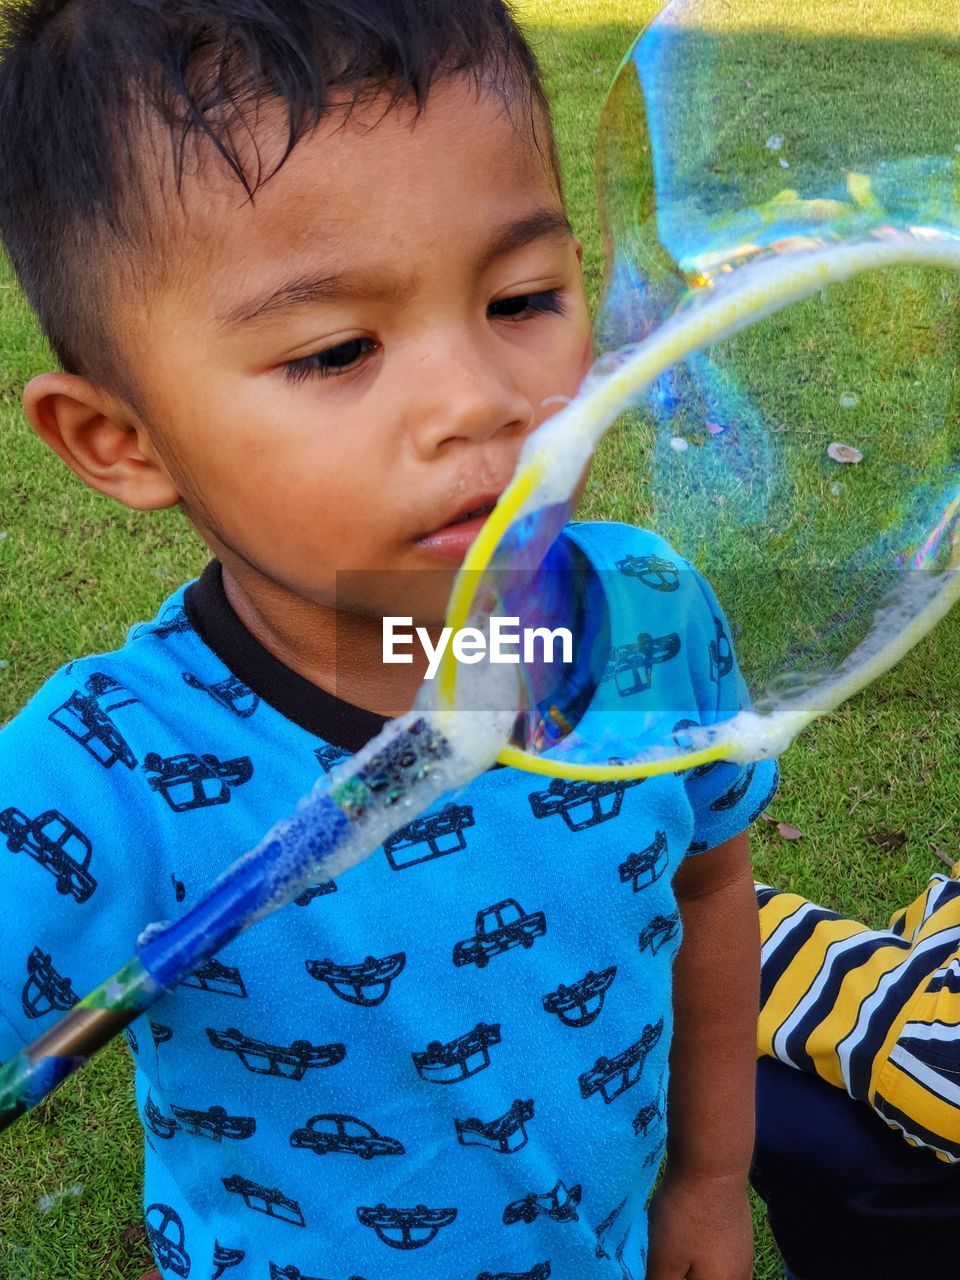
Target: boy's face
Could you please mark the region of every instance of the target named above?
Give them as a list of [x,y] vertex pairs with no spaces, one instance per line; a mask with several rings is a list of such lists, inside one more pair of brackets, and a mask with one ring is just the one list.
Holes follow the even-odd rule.
[[[437,85],[419,119],[407,105],[383,115],[382,104],[342,121],[327,118],[249,203],[227,177],[190,178],[169,281],[141,308],[131,304],[123,329],[147,415],[148,435],[200,532],[238,580],[339,610],[439,615],[453,572],[492,505],[510,481],[524,437],[576,391],[589,362],[590,332],[576,240],[566,223],[553,173],[524,126],[515,126],[493,94],[478,98],[471,80],[455,78]],[[377,571],[338,586],[337,570]]]

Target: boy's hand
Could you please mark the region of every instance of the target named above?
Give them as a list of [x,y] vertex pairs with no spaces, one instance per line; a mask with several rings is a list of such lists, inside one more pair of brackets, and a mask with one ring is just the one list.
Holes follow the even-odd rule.
[[650,1242],[646,1280],[752,1280],[754,1248],[752,1217],[745,1187],[741,1181],[671,1173],[669,1167],[650,1205]]

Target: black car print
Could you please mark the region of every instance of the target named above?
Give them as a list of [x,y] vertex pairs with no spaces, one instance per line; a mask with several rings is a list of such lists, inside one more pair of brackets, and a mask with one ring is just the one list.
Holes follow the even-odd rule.
[[89,871],[93,845],[83,832],[58,811],[48,809],[33,820],[12,806],[0,812],[0,832],[5,836],[8,849],[12,852],[26,851],[37,863],[55,877],[56,888],[59,894],[72,896],[79,905],[86,902],[97,888],[97,882]]
[[638,943],[641,952],[649,948],[655,956],[663,946],[676,937],[680,930],[679,915],[677,911],[668,916],[660,914],[653,917],[639,935]]
[[260,697],[234,675],[223,680],[207,684],[194,674],[189,672],[183,672],[182,677],[185,683],[193,688],[207,693],[219,704],[240,718],[247,718],[255,712],[260,702]]
[[652,686],[654,666],[670,661],[679,654],[681,646],[680,636],[675,633],[658,637],[645,633],[638,633],[635,643],[616,646],[613,650],[602,680],[612,679],[618,694],[623,698],[647,691]]
[[558,1181],[550,1192],[543,1194],[532,1193],[507,1205],[503,1213],[503,1221],[505,1225],[512,1225],[518,1222],[531,1223],[541,1214],[556,1222],[578,1221],[577,1207],[581,1201],[582,1189],[580,1183],[568,1189],[562,1180]]
[[[322,1280],[322,1278],[309,1276],[301,1272],[299,1268],[292,1264],[285,1266],[280,1266],[273,1262],[269,1262],[269,1280]],[[362,1277],[352,1276],[349,1280],[362,1280]]]
[[306,1223],[300,1205],[277,1189],[263,1186],[238,1174],[220,1180],[227,1191],[241,1196],[248,1208],[269,1217],[300,1227],[305,1227]]
[[475,825],[472,806],[447,803],[436,813],[423,815],[393,832],[382,844],[392,870],[399,870],[466,849],[467,843],[463,831]]
[[718,683],[724,676],[729,675],[733,668],[733,650],[722,621],[719,617],[714,616],[715,638],[709,645],[710,665],[710,674],[713,681]]
[[507,899],[477,912],[474,937],[456,943],[453,953],[453,964],[458,967],[474,964],[483,969],[491,958],[518,946],[529,949],[537,938],[544,936],[546,929],[544,912],[526,913],[514,899]]
[[253,774],[253,765],[248,756],[222,761],[216,755],[187,752],[165,758],[152,751],[144,759],[143,768],[147,775],[150,788],[161,795],[173,812],[180,813],[229,802],[234,788],[248,782]]
[[383,1243],[400,1250],[411,1250],[423,1247],[433,1241],[440,1230],[456,1220],[457,1212],[455,1208],[430,1209],[420,1204],[413,1209],[399,1208],[390,1208],[381,1203],[374,1207],[358,1207],[357,1216],[361,1225],[372,1228]]
[[598,1058],[593,1068],[581,1074],[579,1080],[581,1095],[585,1100],[599,1091],[607,1104],[635,1085],[640,1078],[647,1056],[660,1040],[663,1030],[663,1016],[654,1024],[647,1024],[639,1040],[612,1059],[604,1057]]
[[631,883],[634,894],[658,881],[667,865],[668,859],[668,847],[666,834],[658,829],[652,842],[642,850],[631,853],[619,866],[618,870],[621,884]]
[[532,1268],[521,1273],[513,1272],[504,1272],[492,1273],[485,1271],[479,1274],[475,1280],[548,1280],[551,1275],[551,1265],[549,1261],[537,1264]]
[[618,972],[615,965],[596,973],[590,970],[580,981],[568,986],[561,983],[556,990],[545,995],[542,1000],[545,1011],[558,1016],[561,1022],[570,1027],[584,1027],[591,1024],[599,1016],[606,993]]
[[246,1069],[252,1073],[300,1081],[308,1069],[331,1067],[341,1062],[347,1054],[344,1044],[313,1045],[304,1040],[297,1040],[288,1046],[275,1045],[246,1036],[234,1027],[222,1032],[207,1027],[207,1035],[214,1048],[234,1052]]
[[546,790],[530,793],[529,799],[534,817],[538,819],[559,815],[570,831],[577,832],[591,828],[617,817],[621,809],[626,788],[642,783],[643,779],[627,781],[589,781],[554,778]]
[[226,1139],[242,1140],[251,1137],[257,1129],[254,1117],[230,1115],[223,1106],[214,1106],[206,1110],[195,1110],[173,1105],[172,1112],[182,1131],[198,1137],[205,1137],[219,1143]]
[[369,1007],[379,1005],[388,995],[393,981],[402,971],[406,962],[406,955],[402,952],[379,958],[369,956],[362,962],[355,964],[338,964],[329,959],[306,961],[306,968],[312,977],[325,983],[336,996],[351,1004]]
[[295,1130],[290,1137],[290,1147],[309,1150],[319,1155],[334,1153],[353,1154],[367,1161],[380,1156],[405,1155],[405,1148],[399,1141],[379,1134],[373,1127],[353,1116],[342,1114],[318,1114],[308,1119],[306,1127]]
[[623,575],[636,578],[652,589],[663,592],[672,592],[677,590],[680,584],[680,571],[676,563],[654,554],[640,557],[631,555],[617,561],[616,566]]
[[176,1120],[163,1114],[150,1094],[148,1093],[144,1108],[143,1119],[146,1126],[157,1137],[164,1140],[169,1140],[179,1131],[180,1127]]
[[226,965],[214,956],[201,965],[180,982],[181,986],[239,998],[247,999],[247,992],[242,977],[238,968]]
[[60,707],[50,714],[49,720],[81,745],[105,768],[110,768],[118,761],[132,771],[137,765],[136,757],[112,720],[110,713],[139,701],[109,676],[102,673],[93,673],[85,683],[85,694],[77,690]]
[[238,1265],[245,1259],[246,1251],[221,1245],[219,1241],[215,1241],[213,1259],[214,1270],[210,1280],[222,1280],[223,1275],[229,1270]]
[[172,1208],[155,1202],[146,1209],[145,1228],[149,1244],[159,1267],[183,1279],[189,1275],[191,1262],[185,1248],[185,1234],[182,1220]]
[[28,978],[23,988],[21,998],[24,1014],[33,1020],[53,1011],[67,1012],[78,1003],[80,998],[73,989],[71,980],[58,972],[53,964],[51,955],[42,951],[40,947],[34,947],[28,956],[27,963]]
[[429,1083],[449,1084],[469,1078],[490,1065],[489,1047],[500,1044],[500,1024],[488,1025],[480,1023],[474,1029],[447,1043],[431,1042],[425,1051],[412,1053],[412,1057],[418,1073],[423,1080]]
[[476,1118],[454,1119],[459,1144],[467,1146],[472,1145],[483,1146],[503,1154],[515,1152],[525,1146],[528,1140],[525,1126],[534,1116],[534,1103],[532,1099],[522,1100],[516,1099],[505,1114],[494,1120],[486,1123]]

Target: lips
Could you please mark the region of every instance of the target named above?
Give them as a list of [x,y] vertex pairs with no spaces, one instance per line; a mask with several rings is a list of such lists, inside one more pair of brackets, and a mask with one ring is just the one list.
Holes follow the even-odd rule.
[[471,497],[440,526],[418,539],[420,545],[450,561],[461,562],[499,500],[500,493],[481,493]]

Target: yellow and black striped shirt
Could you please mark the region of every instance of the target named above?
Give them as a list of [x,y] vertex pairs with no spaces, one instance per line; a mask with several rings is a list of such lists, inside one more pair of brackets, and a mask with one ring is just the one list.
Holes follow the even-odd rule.
[[947,1162],[960,1162],[960,862],[950,876],[935,874],[917,900],[893,916],[888,930],[872,930],[793,894],[757,885],[762,940],[762,980],[757,1052],[816,1075],[866,1102],[912,1145],[926,1146]]

